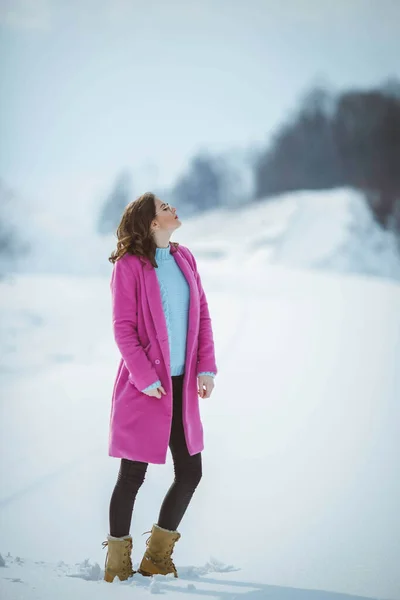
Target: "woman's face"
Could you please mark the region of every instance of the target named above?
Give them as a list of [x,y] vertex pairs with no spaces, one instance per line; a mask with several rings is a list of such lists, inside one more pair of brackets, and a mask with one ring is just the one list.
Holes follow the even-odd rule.
[[181,222],[178,217],[176,213],[176,208],[163,201],[156,197],[155,200],[156,215],[155,219],[154,219],[158,226],[156,230],[160,231],[172,231],[176,229],[181,226]]

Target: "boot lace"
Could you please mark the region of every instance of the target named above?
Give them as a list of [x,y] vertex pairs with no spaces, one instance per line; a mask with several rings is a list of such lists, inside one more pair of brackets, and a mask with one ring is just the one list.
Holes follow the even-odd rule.
[[[124,571],[128,572],[130,575],[134,574],[132,562],[131,558],[131,554],[133,546],[133,542],[132,539],[127,539],[126,542],[129,542],[124,546],[125,550],[123,554],[125,561],[123,558],[122,562],[124,566]],[[108,540],[102,542],[102,548],[108,547],[109,543]],[[107,551],[104,566],[104,570],[106,570],[107,561],[109,552]]]
[[[102,542],[102,547],[103,549],[108,546],[108,540]],[[107,549],[107,554],[106,554],[104,566],[104,570],[106,570],[106,566],[108,557],[108,551]]]
[[[168,569],[172,569],[175,574],[177,571],[176,567],[172,559],[172,554],[174,546],[174,541],[168,547],[164,555],[159,558],[161,559],[156,560],[146,552],[148,559],[155,564],[164,563]],[[146,545],[148,548],[150,541],[151,535],[146,539]],[[143,535],[150,533],[151,534],[151,531],[147,531],[142,534]]]

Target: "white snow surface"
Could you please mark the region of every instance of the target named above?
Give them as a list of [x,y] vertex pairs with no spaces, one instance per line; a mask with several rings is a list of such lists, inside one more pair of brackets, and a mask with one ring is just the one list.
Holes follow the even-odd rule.
[[[175,237],[194,251],[210,305],[219,371],[212,397],[201,402],[205,433],[204,476],[179,529],[182,535],[173,556],[182,578],[175,580],[159,577],[150,581],[136,574],[131,581],[108,584],[102,580],[106,550],[101,547],[108,532],[108,508],[120,461],[108,456],[108,429],[111,395],[119,357],[111,328],[110,266],[104,275],[25,274],[0,284],[1,397],[0,402],[0,556],[0,598],[7,600],[110,598],[147,597],[149,593],[165,593],[173,600],[206,596],[229,599],[244,596],[282,600],[342,600],[348,595],[385,600],[400,600],[400,518],[400,408],[400,285],[392,278],[397,260],[388,241],[372,242],[380,233],[360,217],[357,236],[344,218],[340,225],[307,228],[306,210],[297,208],[297,199],[289,198],[225,212],[198,217],[197,228],[186,222]],[[166,465],[151,465],[137,499],[132,524],[135,565],[141,560],[147,535],[174,474],[170,457]],[[343,192],[343,205],[364,206]],[[315,233],[296,238],[292,225]],[[379,247],[389,260],[379,260],[373,249]],[[312,213],[313,198],[310,193],[307,201]],[[200,224],[209,236],[203,242]]]
[[[262,598],[327,598],[326,591],[378,598],[399,599],[400,579],[398,564],[400,531],[399,436],[400,285],[375,279],[269,266],[261,276],[258,268],[238,271],[237,264],[221,264],[216,274],[200,259],[199,264],[212,315],[219,372],[212,397],[201,404],[206,437],[203,478],[180,528],[182,536],[174,552],[178,568],[214,564],[230,565],[241,570],[211,576],[209,595],[219,597],[253,593]],[[8,565],[0,569],[0,596],[7,599],[112,597],[117,591],[107,583],[67,577],[67,572],[80,573],[81,563],[100,576],[106,552],[100,547],[108,531],[108,507],[118,468],[118,460],[107,456],[109,405],[119,355],[112,338],[109,281],[106,277],[93,278],[38,276],[21,276],[12,284],[1,284],[2,350],[0,437],[1,441],[1,491],[0,552]],[[140,560],[146,538],[142,536],[157,518],[159,506],[173,476],[170,459],[166,465],[151,465],[136,504],[132,527],[135,563]],[[130,593],[124,587],[139,586],[141,595],[153,590],[148,583],[120,584],[119,594]],[[157,582],[174,599],[174,589],[194,582]],[[204,595],[203,586],[196,582],[185,593]],[[320,590],[314,596],[302,589]],[[56,567],[60,560],[71,566]]]

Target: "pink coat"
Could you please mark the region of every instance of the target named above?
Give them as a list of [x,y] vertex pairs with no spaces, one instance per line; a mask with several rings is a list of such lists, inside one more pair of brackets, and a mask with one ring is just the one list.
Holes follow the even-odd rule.
[[[158,464],[165,464],[171,427],[173,402],[168,333],[162,303],[159,284],[155,269],[148,260],[144,266],[138,256],[127,254],[114,264],[111,281],[114,338],[122,356],[118,369],[113,390],[110,421],[109,456]],[[183,422],[188,451],[193,455],[203,450],[203,430],[199,408],[197,374],[204,371],[217,372],[212,327],[206,298],[197,269],[195,258],[186,247],[179,245],[177,249],[172,247],[173,256],[186,278],[190,288],[190,298],[185,369],[183,384]],[[148,396],[140,391],[159,379],[167,393],[159,399]]]

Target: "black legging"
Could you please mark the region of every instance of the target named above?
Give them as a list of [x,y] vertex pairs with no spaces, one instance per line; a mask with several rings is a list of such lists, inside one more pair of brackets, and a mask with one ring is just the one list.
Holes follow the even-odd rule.
[[[178,527],[184,515],[202,475],[202,462],[201,453],[190,456],[187,447],[183,427],[182,404],[182,393],[183,375],[172,377],[173,387],[173,416],[169,447],[173,458],[175,478],[163,501],[158,518],[158,525],[163,528],[175,531]],[[117,537],[122,537],[129,534],[134,503],[139,489],[143,483],[147,469],[148,463],[129,460],[122,458],[117,481],[111,499],[109,512],[110,524],[110,535]]]

